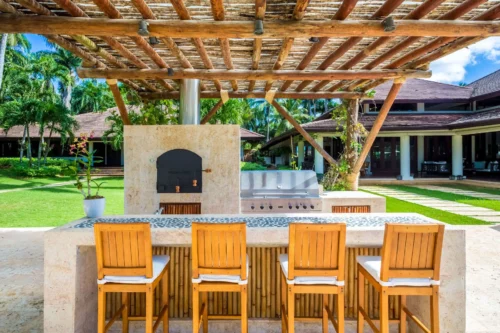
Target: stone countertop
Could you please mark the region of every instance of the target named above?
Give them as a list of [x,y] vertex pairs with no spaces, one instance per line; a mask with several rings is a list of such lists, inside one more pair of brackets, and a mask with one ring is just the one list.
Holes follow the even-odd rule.
[[153,229],[179,229],[190,228],[193,221],[204,222],[230,223],[231,222],[246,222],[249,228],[287,228],[289,223],[296,222],[330,223],[343,222],[347,223],[348,228],[383,228],[386,223],[409,223],[413,224],[424,223],[436,223],[437,221],[416,213],[385,213],[355,214],[351,213],[347,214],[317,213],[319,214],[265,214],[261,215],[253,214],[195,215],[133,215],[107,216],[100,218],[86,218],[80,219],[58,228],[54,231],[73,229],[74,231],[92,228],[95,222],[150,222]]

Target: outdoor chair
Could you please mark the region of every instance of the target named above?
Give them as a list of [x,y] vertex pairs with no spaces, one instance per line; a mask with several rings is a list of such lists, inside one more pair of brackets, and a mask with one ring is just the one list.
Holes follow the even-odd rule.
[[[295,294],[322,294],[322,333],[328,333],[328,323],[330,319],[337,333],[344,333],[344,276],[346,227],[345,223],[330,224],[292,223],[289,227],[289,239],[288,254],[283,254],[279,256],[282,272],[281,310],[282,332],[294,333],[295,305]],[[334,310],[329,308],[328,299],[329,294],[337,295],[337,320],[334,319]]]
[[[439,333],[439,284],[441,256],[444,232],[444,225],[436,224],[417,225],[405,224],[386,224],[384,239],[381,256],[358,256],[358,333],[363,332],[365,319],[375,332],[389,333],[389,295],[400,296],[400,306],[399,333],[406,333],[407,325],[406,320],[408,315],[424,332]],[[423,323],[406,307],[406,297],[411,295],[430,296],[430,329],[425,327]],[[372,285],[379,294],[380,300],[379,310],[380,316],[380,327],[377,331],[375,324],[369,317],[365,307],[365,278]]]
[[[154,333],[163,320],[163,332],[168,332],[169,327],[168,314],[168,278],[170,257],[166,255],[152,256],[151,232],[149,223],[95,223],[94,228],[98,274],[98,333],[106,333],[120,315],[122,316],[123,332],[128,333],[129,329],[129,293],[142,292],[146,294],[145,333]],[[121,292],[122,300],[122,306],[111,317],[106,324],[106,293]],[[154,291],[161,283],[162,287],[160,309],[158,318],[153,325],[153,311],[155,302]]]
[[[241,333],[248,333],[248,315],[247,306],[248,296],[247,289],[249,268],[246,250],[246,223],[225,223],[221,224],[211,223],[200,223],[192,222],[192,273],[193,303],[193,333],[198,333],[202,323],[204,333],[208,333],[208,292],[241,292]],[[235,316],[216,316],[220,319],[234,319]]]

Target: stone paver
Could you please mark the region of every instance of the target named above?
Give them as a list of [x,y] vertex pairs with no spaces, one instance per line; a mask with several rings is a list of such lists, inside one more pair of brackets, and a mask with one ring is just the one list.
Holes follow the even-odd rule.
[[[490,209],[482,207],[477,207],[472,205],[434,198],[423,195],[405,192],[406,191],[397,190],[380,186],[363,186],[362,189],[375,193],[391,197],[412,203],[422,205],[428,207],[445,211],[456,214],[470,217],[487,222],[494,223],[500,223],[500,212]],[[424,188],[424,186],[416,186],[414,187]],[[448,188],[442,187],[444,189],[449,190]]]
[[[0,333],[43,333],[43,233],[46,228],[34,229],[0,229]],[[500,289],[498,285],[500,278],[500,247],[497,242],[500,235],[500,226],[467,226],[466,237],[467,255],[466,262],[467,266],[466,275],[466,333],[495,333],[500,332],[500,303]],[[190,321],[186,320],[184,324],[178,321],[171,326],[173,332],[175,327],[189,326]],[[355,332],[355,324],[351,322],[346,326],[346,333]],[[297,326],[297,332],[312,332],[299,324]],[[121,332],[119,322],[111,331],[116,332]],[[272,326],[278,328],[280,323],[273,322]],[[141,326],[141,323],[132,323],[132,327]],[[369,328],[365,324],[365,332],[371,332]],[[132,333],[145,331],[131,330]],[[211,325],[217,324],[213,321]],[[334,332],[332,327],[330,332]]]
[[497,195],[480,192],[476,191],[459,189],[455,188],[441,186],[431,185],[416,185],[412,187],[414,187],[429,190],[439,191],[472,197],[485,199],[496,200],[500,200],[500,195]]
[[37,186],[32,187],[20,188],[4,190],[0,190],[0,194],[5,193],[22,191],[35,189],[46,188],[56,187],[73,184],[75,182],[73,181],[67,181],[65,182],[54,183],[50,184]]

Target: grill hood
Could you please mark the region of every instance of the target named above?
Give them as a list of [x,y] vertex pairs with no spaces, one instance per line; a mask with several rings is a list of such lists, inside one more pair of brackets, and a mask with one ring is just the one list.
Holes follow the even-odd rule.
[[290,197],[319,197],[319,187],[316,174],[313,170],[296,171],[278,170],[272,170],[268,171],[242,171],[240,178],[241,198],[276,197],[281,198]]

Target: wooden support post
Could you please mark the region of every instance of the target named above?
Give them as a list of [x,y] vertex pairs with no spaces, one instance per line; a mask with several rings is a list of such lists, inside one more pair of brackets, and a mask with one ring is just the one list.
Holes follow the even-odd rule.
[[222,99],[217,102],[217,103],[205,116],[201,121],[200,124],[203,124],[201,125],[208,123],[208,122],[217,112],[223,105],[224,103]]
[[361,152],[351,173],[357,177],[364,162],[382,126],[393,103],[396,98],[399,91],[404,83],[405,79],[396,79],[391,88],[381,109],[378,114],[366,139]]
[[289,121],[298,132],[326,159],[328,163],[332,164],[336,164],[338,162],[330,156],[314,139],[307,131],[303,129],[300,125],[276,100],[272,100],[272,104],[281,115],[288,121]]
[[120,113],[121,118],[122,118],[124,125],[131,125],[131,123],[129,119],[127,109],[119,90],[118,86],[117,85],[117,80],[111,79],[106,80],[106,81],[113,95],[116,104]]

